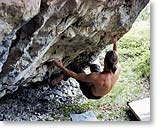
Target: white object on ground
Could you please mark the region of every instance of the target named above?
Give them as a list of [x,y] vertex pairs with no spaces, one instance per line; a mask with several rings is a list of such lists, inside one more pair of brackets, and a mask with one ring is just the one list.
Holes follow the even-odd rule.
[[128,107],[129,106],[131,110],[140,121],[150,121],[150,98],[145,98],[140,100],[139,100],[128,103]]
[[70,114],[72,121],[77,121],[75,122],[84,121],[98,121],[93,111],[87,111],[87,112],[79,114]]

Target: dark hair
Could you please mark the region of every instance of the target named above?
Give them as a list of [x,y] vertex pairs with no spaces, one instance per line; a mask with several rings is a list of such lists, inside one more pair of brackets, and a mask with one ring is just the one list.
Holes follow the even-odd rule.
[[116,66],[118,61],[118,57],[115,51],[111,50],[107,52],[105,56],[105,60],[104,60],[107,66],[110,70],[110,72],[111,70],[114,74],[117,68]]
[[101,69],[99,65],[95,64],[91,64],[90,67],[91,72],[100,72],[100,68]]

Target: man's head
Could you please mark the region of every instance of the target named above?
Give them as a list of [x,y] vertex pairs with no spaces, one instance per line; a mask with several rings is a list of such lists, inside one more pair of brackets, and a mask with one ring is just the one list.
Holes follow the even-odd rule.
[[105,56],[104,63],[109,70],[113,73],[115,73],[115,72],[117,68],[116,66],[118,62],[118,57],[115,51],[111,50],[107,52]]

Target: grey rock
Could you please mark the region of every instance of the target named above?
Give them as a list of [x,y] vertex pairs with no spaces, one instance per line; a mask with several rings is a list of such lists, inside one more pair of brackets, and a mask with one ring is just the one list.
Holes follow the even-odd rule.
[[49,96],[51,100],[52,99],[54,98],[54,94],[52,94]]
[[61,100],[63,102],[65,102],[67,100],[66,97],[62,97]]
[[44,86],[43,89],[45,91],[49,89],[49,86]]
[[[31,83],[47,80],[51,75],[59,73],[59,69],[53,66],[49,60],[53,58],[63,59],[65,67],[74,60],[84,68],[92,61],[96,58],[96,57],[107,45],[112,43],[110,37],[117,34],[119,40],[123,35],[129,31],[140,12],[147,4],[150,0],[129,0],[125,1],[117,0],[112,1],[106,0],[102,1],[90,0],[91,1],[83,0],[34,0],[1,0],[0,3],[0,86],[0,96],[2,97],[3,94],[10,93],[18,89],[15,87],[27,86]],[[74,88],[77,85],[73,85]],[[11,87],[13,88],[6,88]]]
[[55,93],[56,94],[60,96],[63,96],[62,92],[60,90],[56,90]]
[[[66,109],[66,108],[74,103],[80,103],[86,102],[86,99],[78,89],[74,91],[77,94],[73,95],[72,93],[62,93],[63,89],[59,90],[58,87],[59,86],[60,87],[66,88],[66,86],[63,82],[64,85],[58,85],[58,86],[54,88],[45,91],[43,86],[48,87],[48,85],[41,85],[34,87],[36,88],[29,87],[21,89],[21,91],[15,92],[11,95],[6,96],[6,98],[2,98],[0,101],[1,101],[0,106],[0,120],[5,121],[51,121],[56,119],[58,121],[62,120],[65,116],[64,117],[63,112],[59,112],[59,107],[60,109],[61,105],[66,106],[62,109]],[[69,79],[64,83],[68,83]],[[68,87],[71,85],[67,85]],[[71,90],[68,92],[72,92]],[[52,115],[53,112],[53,117]]]

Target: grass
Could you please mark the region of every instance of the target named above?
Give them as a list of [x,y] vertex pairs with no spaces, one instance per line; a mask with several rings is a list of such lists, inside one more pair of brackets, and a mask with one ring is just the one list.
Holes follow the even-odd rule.
[[[73,103],[59,104],[54,104],[48,103],[48,101],[43,102],[42,108],[43,107],[49,110],[49,106],[55,106],[51,109],[54,110],[50,114],[45,116],[44,121],[48,120],[55,121],[53,120],[62,121],[70,121],[70,113],[80,113],[85,112],[89,110],[93,110],[99,120],[104,121],[121,121],[130,120],[127,114],[128,107],[126,102],[128,102],[149,96],[149,89],[144,88],[144,85],[150,76],[150,31],[149,16],[148,11],[144,11],[145,15],[141,14],[137,20],[134,24],[131,30],[126,34],[118,41],[119,59],[122,69],[122,71],[118,81],[110,93],[104,97],[98,100],[87,100],[87,102],[82,104],[78,101]],[[34,101],[30,98],[27,102],[29,104]],[[109,45],[110,47],[107,47],[107,50],[113,45]],[[13,95],[11,99],[14,99]],[[39,99],[41,97],[36,97]],[[14,113],[11,114],[14,115]],[[17,93],[16,96],[17,98]],[[9,99],[10,101],[10,96]]]
[[[144,88],[141,84],[145,81],[143,80],[146,79],[150,76],[150,30],[149,25],[145,22],[136,22],[133,27],[124,37],[119,40],[118,44],[120,63],[122,67],[122,72],[118,81],[112,91],[104,98],[98,101],[90,101],[92,102],[97,106],[98,103],[101,106],[108,106],[108,108],[112,108],[113,110],[106,112],[110,115],[108,119],[109,120],[122,120],[123,118],[124,112],[127,108],[127,107],[126,103],[144,97],[143,92]],[[98,107],[99,108],[95,107],[96,111],[100,110],[101,112],[102,108]],[[116,111],[113,106],[115,106],[117,105],[119,110],[117,110]],[[99,117],[100,117],[101,113],[98,113]],[[127,120],[127,117],[125,117],[125,120]],[[104,112],[101,114],[104,115]]]
[[[93,110],[96,114],[96,115],[99,120],[108,121],[119,121],[130,120],[126,113],[128,109],[127,102],[128,102],[149,96],[149,91],[145,95],[146,90],[143,86],[144,80],[148,79],[150,75],[150,31],[149,16],[148,11],[146,16],[145,17],[142,13],[134,24],[131,30],[118,41],[119,61],[122,68],[122,71],[118,81],[117,82],[113,89],[108,95],[104,97],[99,100],[90,100],[86,103],[82,104],[73,104],[67,108],[64,114],[68,117],[70,113],[79,113],[84,112],[88,110]],[[109,49],[109,47],[106,48]],[[144,13],[146,12],[145,10]]]
[[[145,24],[145,22],[142,26],[141,23],[137,22],[138,23],[135,23],[132,29],[118,42],[119,48],[120,63],[122,67],[122,71],[119,79],[112,91],[104,98],[101,100],[97,102],[94,103],[98,104],[97,103],[104,105],[108,105],[107,104],[113,108],[113,105],[118,105],[120,109],[121,110],[115,111],[115,113],[111,114],[110,118],[112,118],[116,120],[121,120],[123,115],[120,114],[127,108],[127,107],[126,103],[143,97],[143,89],[144,91],[142,84],[144,79],[147,79],[150,75],[150,30],[149,25]],[[114,117],[119,113],[119,117],[118,118]]]
[[[120,63],[122,67],[122,72],[118,81],[112,91],[105,97],[99,100],[90,100],[86,103],[80,106],[79,105],[79,109],[75,109],[74,112],[78,111],[78,113],[83,112],[89,110],[93,110],[96,114],[96,115],[99,120],[109,121],[118,121],[129,120],[129,119],[126,114],[127,109],[128,111],[127,102],[128,102],[139,99],[144,97],[143,93],[144,87],[142,86],[143,80],[148,78],[150,75],[150,29],[148,25],[146,24],[145,26],[140,23],[135,23],[132,29],[122,38],[118,41],[119,49]],[[67,111],[69,112],[67,113],[73,112],[73,111]]]

